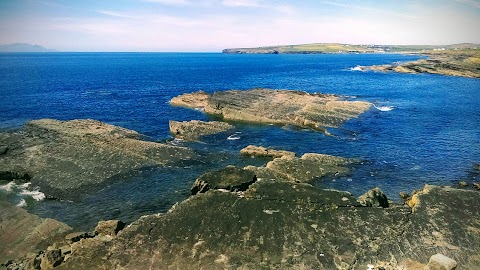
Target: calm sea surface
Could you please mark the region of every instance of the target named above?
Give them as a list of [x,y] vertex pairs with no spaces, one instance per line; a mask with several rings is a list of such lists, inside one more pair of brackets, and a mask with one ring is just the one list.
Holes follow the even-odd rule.
[[[167,102],[179,94],[201,90],[209,92],[258,87],[301,90],[346,95],[352,99],[370,101],[380,109],[375,108],[338,128],[328,130],[338,136],[330,137],[312,131],[269,126],[237,124],[234,132],[207,137],[203,143],[188,144],[204,156],[203,163],[180,168],[175,167],[138,172],[130,180],[117,183],[90,194],[85,194],[80,201],[68,202],[27,200],[26,208],[33,213],[62,220],[77,228],[90,228],[100,219],[119,218],[128,222],[146,214],[166,211],[172,205],[188,196],[191,183],[203,172],[228,165],[265,164],[265,160],[239,158],[238,151],[249,144],[268,146],[294,151],[299,155],[308,152],[322,153],[363,159],[364,163],[353,168],[351,175],[341,178],[323,180],[316,185],[347,190],[358,196],[372,187],[380,186],[392,199],[398,198],[398,192],[421,188],[425,183],[449,185],[468,176],[474,163],[480,161],[480,80],[447,76],[364,72],[349,70],[357,65],[370,65],[412,60],[419,57],[387,54],[315,55],[235,55],[192,53],[49,53],[45,54],[0,54],[0,131],[21,127],[28,119],[53,118],[63,120],[91,118],[135,130],[155,140],[172,143],[168,128],[168,120],[207,120],[206,116],[197,111],[172,107]],[[23,197],[0,190],[0,197],[17,204]],[[236,132],[241,139],[227,140],[228,136]]]

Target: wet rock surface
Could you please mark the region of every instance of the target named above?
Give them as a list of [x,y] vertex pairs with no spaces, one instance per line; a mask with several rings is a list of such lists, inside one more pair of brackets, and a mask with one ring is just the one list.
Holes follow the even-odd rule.
[[9,150],[0,157],[0,174],[10,178],[16,178],[20,175],[27,175],[33,186],[40,186],[40,190],[48,196],[63,199],[73,199],[82,191],[96,188],[100,185],[126,177],[133,171],[151,167],[178,164],[186,160],[195,159],[195,154],[191,149],[142,140],[142,135],[134,131],[92,120],[59,121],[51,119],[43,119],[28,122],[22,131],[0,133],[0,145],[7,145]]
[[282,90],[260,89],[248,90],[234,90],[218,92],[211,94],[200,92],[185,94],[173,98],[169,103],[175,106],[181,106],[191,108],[202,109],[205,113],[219,117],[227,120],[269,124],[290,125],[306,128],[311,128],[316,130],[325,131],[325,127],[337,127],[345,121],[355,117],[366,111],[371,105],[370,103],[357,101],[346,101],[337,96],[332,95],[314,94],[298,91]]
[[203,136],[214,134],[227,131],[234,128],[234,126],[224,122],[214,121],[207,122],[195,120],[190,121],[186,121],[182,122],[174,121],[169,121],[170,132],[177,138],[190,141],[194,141],[199,140]]

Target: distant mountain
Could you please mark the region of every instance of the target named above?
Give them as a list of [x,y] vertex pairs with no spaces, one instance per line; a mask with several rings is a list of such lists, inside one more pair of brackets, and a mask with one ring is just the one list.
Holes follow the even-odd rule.
[[48,49],[44,47],[39,45],[35,45],[24,43],[14,43],[12,44],[8,44],[0,45],[0,52],[56,52],[56,50]]

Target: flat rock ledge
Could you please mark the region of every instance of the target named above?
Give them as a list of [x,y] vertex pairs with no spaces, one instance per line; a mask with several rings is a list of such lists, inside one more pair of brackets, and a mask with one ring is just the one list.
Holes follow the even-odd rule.
[[295,153],[290,151],[280,150],[276,150],[271,148],[267,148],[260,146],[259,146],[250,145],[240,150],[240,154],[244,156],[255,157],[263,157],[276,158],[280,158],[285,156],[290,157],[295,157]]
[[211,189],[204,193],[199,193],[176,205],[167,213],[144,216],[126,227],[114,238],[103,239],[98,236],[81,240],[74,245],[68,259],[59,265],[58,269],[327,269],[365,269],[386,270],[451,269],[464,270],[477,268],[480,261],[480,225],[478,221],[480,193],[476,191],[426,185],[422,190],[416,193],[419,201],[414,212],[407,205],[391,205],[387,208],[363,206],[348,192],[322,189],[309,184],[270,180],[259,180],[252,184],[242,193]]
[[188,148],[142,140],[142,135],[134,131],[93,120],[83,120],[61,121],[50,119],[42,119],[28,122],[22,131],[0,133],[0,144],[9,149],[0,156],[0,180],[8,181],[19,179],[26,181],[31,181],[33,187],[39,186],[41,191],[49,197],[64,199],[71,199],[86,191],[93,189],[110,181],[117,181],[137,170],[160,166],[180,164],[186,160],[191,160],[197,158],[195,152]]
[[351,158],[345,158],[322,154],[312,153],[307,153],[298,158],[290,155],[286,155],[279,158],[276,158],[266,164],[266,166],[259,167],[253,166],[248,166],[244,169],[254,172],[258,179],[273,179],[292,182],[303,182],[310,183],[326,176],[340,176],[348,174],[350,170],[348,166],[360,162],[360,160]]
[[171,105],[203,110],[206,113],[227,120],[267,124],[290,125],[322,131],[325,131],[325,127],[337,127],[345,121],[358,116],[370,108],[371,103],[359,101],[346,101],[337,96],[320,94],[312,94],[300,91],[263,89],[262,88],[247,90],[233,90],[218,92],[211,94],[202,91],[198,92],[185,94],[175,97],[170,100]]
[[223,132],[230,130],[234,128],[234,126],[224,122],[214,121],[207,122],[196,120],[186,121],[182,122],[174,121],[169,121],[169,125],[170,131],[176,138],[185,140],[190,141],[194,141],[198,140],[203,136],[210,135]]

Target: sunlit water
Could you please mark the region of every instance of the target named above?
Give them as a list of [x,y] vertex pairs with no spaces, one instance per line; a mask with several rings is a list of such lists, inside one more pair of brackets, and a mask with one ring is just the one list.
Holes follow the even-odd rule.
[[[201,173],[230,164],[241,165],[261,165],[268,161],[238,157],[239,150],[249,144],[268,146],[293,151],[300,155],[308,151],[363,159],[363,164],[354,167],[351,174],[345,177],[320,181],[317,185],[347,190],[357,195],[379,185],[391,198],[396,199],[399,191],[410,191],[421,187],[426,183],[449,185],[467,176],[474,163],[480,161],[480,80],[447,76],[365,72],[353,69],[358,65],[370,65],[412,60],[415,56],[362,54],[356,55],[248,55],[153,53],[55,53],[51,54],[0,54],[0,129],[7,130],[21,127],[28,119],[53,118],[63,120],[91,118],[139,131],[154,140],[183,144],[195,148],[202,156],[202,162],[184,167],[160,168],[137,172],[128,180],[115,183],[74,202],[36,201],[19,186],[0,189],[0,197],[42,216],[56,218],[78,228],[90,228],[100,219],[119,218],[128,222],[146,214],[166,211],[176,202],[187,197],[192,183]],[[188,144],[171,140],[168,130],[168,120],[208,120],[206,116],[197,111],[172,107],[167,103],[171,98],[183,93],[201,90],[209,92],[233,89],[248,89],[254,87],[301,90],[345,95],[354,100],[366,100],[376,104],[368,112],[336,129],[328,129],[336,136],[330,137],[314,131],[274,126],[237,124],[234,131],[205,138],[204,143]]]

